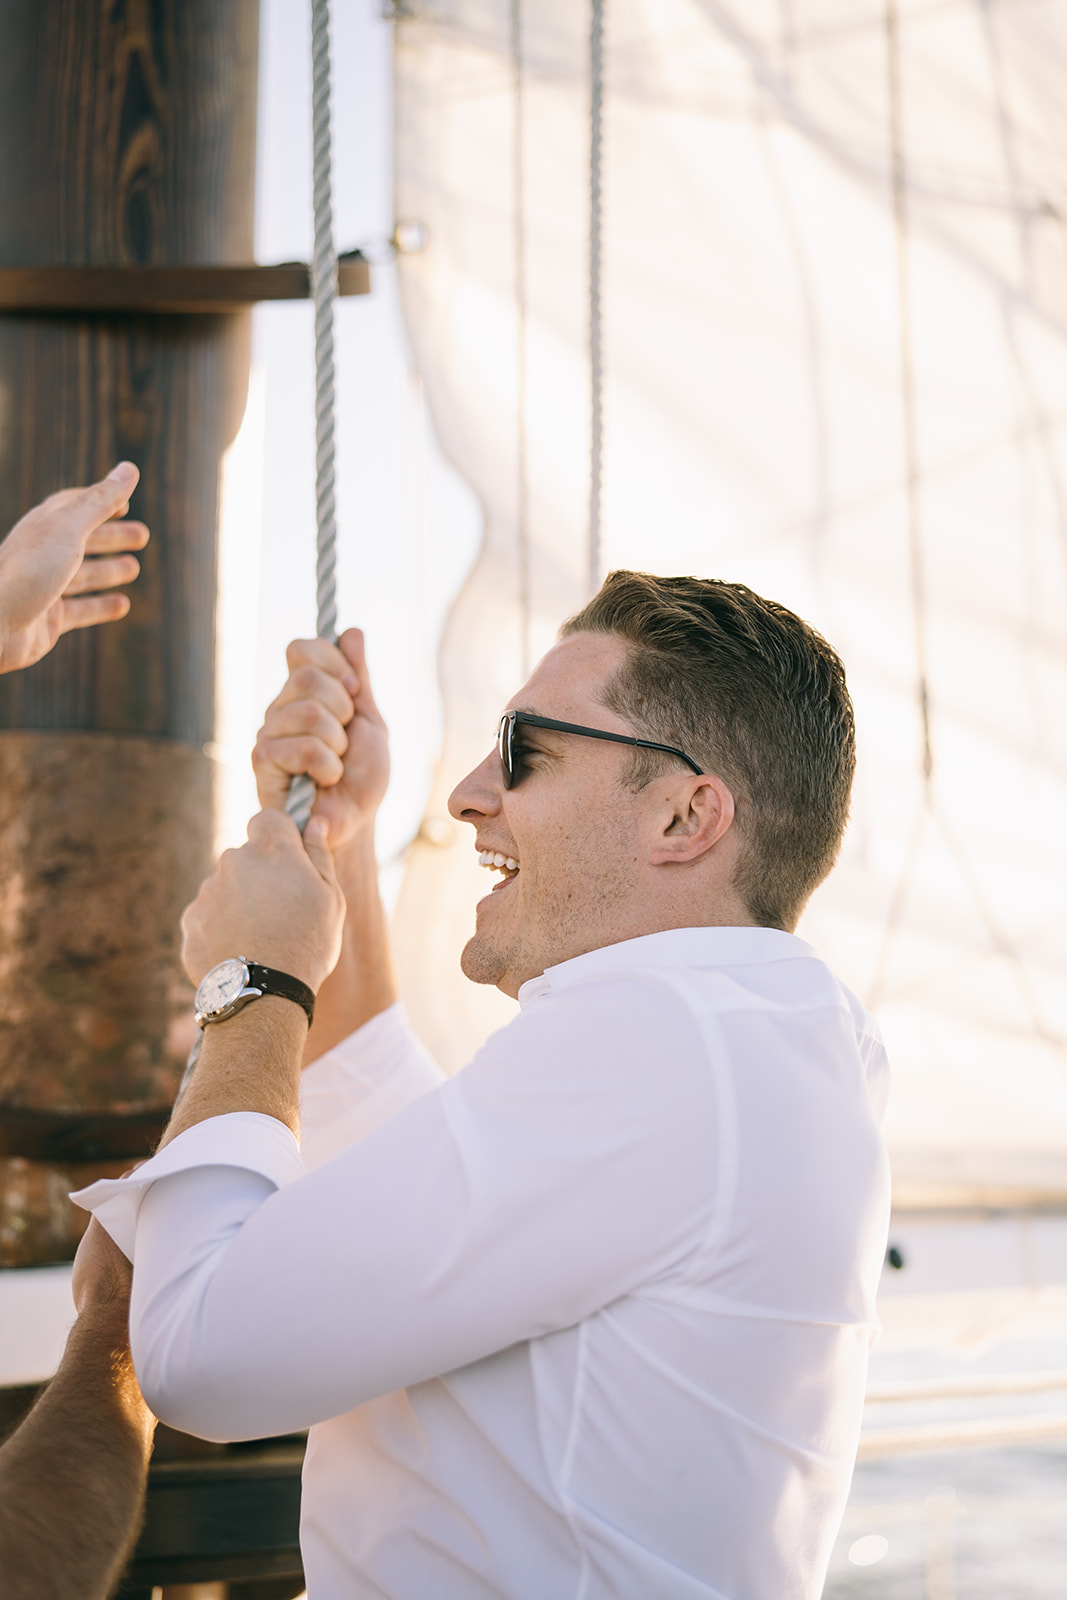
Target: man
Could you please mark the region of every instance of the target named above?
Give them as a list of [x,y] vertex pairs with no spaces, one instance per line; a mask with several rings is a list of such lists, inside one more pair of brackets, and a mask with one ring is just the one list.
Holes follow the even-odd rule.
[[[809,893],[831,867],[845,822],[853,763],[852,713],[839,660],[810,627],[739,586],[616,572],[544,659],[502,720],[497,748],[455,789],[450,806],[499,882],[480,903],[463,970],[519,999],[521,1014],[446,1084],[412,1039],[396,1006],[375,882],[372,822],[386,782],[385,736],[357,635],[291,647],[289,683],[268,714],[255,759],[264,809],[185,916],[185,955],[204,1022],[203,1054],[160,1153],[128,1182],[98,1185],[81,1196],[135,1262],[131,1325],[137,1370],[152,1404],[174,1426],[222,1439],[312,1425],[301,1533],[310,1598],[676,1600],[813,1600],[820,1592],[855,1453],[888,1209],[888,1177],[877,1122],[885,1076],[881,1044],[860,1007],[791,930]],[[281,811],[289,773],[308,769],[322,790],[304,845]]]
[[[59,1369],[28,1417],[0,1450],[0,1570],[4,1600],[103,1600],[120,1577],[141,1520],[148,1461],[155,1422],[138,1389],[130,1358],[127,1333],[130,1264],[98,1224],[91,1223],[75,1262],[73,1289],[77,1315]],[[102,481],[87,488],[62,490],[28,513],[0,545],[0,672],[28,666],[44,656],[63,632],[122,618],[129,610],[129,597],[113,591],[135,579],[140,568],[132,551],[142,549],[150,536],[142,522],[122,521],[139,474],[131,463],[121,463]]]

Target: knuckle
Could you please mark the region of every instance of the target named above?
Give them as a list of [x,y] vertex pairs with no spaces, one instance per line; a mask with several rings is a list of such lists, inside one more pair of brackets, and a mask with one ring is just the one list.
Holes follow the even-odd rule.
[[301,693],[302,697],[311,698],[320,685],[321,675],[319,669],[309,663],[295,666],[290,676],[290,686]]
[[286,660],[291,669],[298,667],[301,663],[307,660],[308,656],[314,645],[314,641],[306,639],[297,639],[290,642],[286,648]]
[[334,720],[319,700],[308,700],[299,702],[298,713],[303,725],[303,731],[310,733],[320,733],[324,734],[330,731]]

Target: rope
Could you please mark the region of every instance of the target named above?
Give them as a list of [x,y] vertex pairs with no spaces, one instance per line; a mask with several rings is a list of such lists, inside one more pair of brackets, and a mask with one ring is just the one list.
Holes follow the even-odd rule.
[[514,269],[516,308],[516,535],[520,624],[520,677],[524,681],[529,675],[531,663],[531,622],[527,389],[527,311],[528,305],[526,259],[524,65],[522,19],[522,0],[511,0],[511,39],[513,74],[513,123]]
[[[315,338],[316,505],[317,549],[316,570],[317,636],[337,642],[336,555],[334,304],[337,294],[337,259],[334,247],[331,180],[329,0],[312,0],[312,106],[314,249],[311,274]],[[316,785],[306,774],[292,779],[286,809],[303,832],[316,796]]]
[[591,594],[599,588],[602,577],[601,509],[603,466],[603,377],[601,282],[602,256],[602,139],[604,0],[592,0],[590,44],[590,189],[589,274],[589,348],[590,370],[590,476],[589,499],[588,578]]

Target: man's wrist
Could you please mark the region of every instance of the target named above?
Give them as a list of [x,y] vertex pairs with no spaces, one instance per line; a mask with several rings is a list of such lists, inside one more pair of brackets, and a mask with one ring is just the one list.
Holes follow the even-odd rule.
[[375,844],[375,823],[373,817],[334,854],[335,868],[339,882],[345,892],[363,890],[369,882],[378,883],[378,866]]
[[224,1020],[200,1030],[201,1049],[193,1070],[188,1073],[160,1148],[194,1125],[215,1116],[250,1111],[274,1117],[296,1133],[298,1129],[298,1091],[300,1066],[308,1033],[306,1019],[300,1008],[281,998],[266,995]]
[[263,962],[244,956],[226,957],[211,967],[198,985],[195,997],[196,1019],[201,1028],[227,1020],[256,1001],[268,997],[279,997],[297,1006],[304,1014],[309,1028],[314,1019],[315,990],[294,972],[303,964],[294,960]]
[[302,1041],[308,1033],[307,1017],[301,1007],[278,995],[264,994],[228,1017],[206,1025],[203,1031],[205,1050],[210,1040],[224,1038],[232,1039],[265,1032],[281,1040],[291,1036]]

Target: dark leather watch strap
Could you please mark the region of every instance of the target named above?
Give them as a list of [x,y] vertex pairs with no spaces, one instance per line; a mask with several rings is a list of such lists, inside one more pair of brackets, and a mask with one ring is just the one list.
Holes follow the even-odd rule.
[[257,988],[265,995],[277,996],[294,1002],[302,1007],[307,1016],[309,1028],[313,1021],[315,1004],[315,992],[302,981],[286,973],[263,966],[245,958],[245,963],[249,972],[250,986]]

